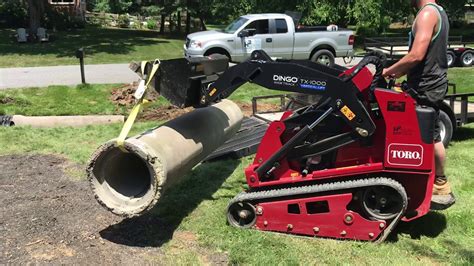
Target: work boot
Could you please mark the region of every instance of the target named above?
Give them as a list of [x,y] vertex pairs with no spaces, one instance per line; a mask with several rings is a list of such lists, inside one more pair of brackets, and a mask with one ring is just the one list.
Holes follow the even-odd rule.
[[444,210],[448,208],[454,204],[456,200],[455,199],[454,195],[451,190],[450,185],[445,176],[436,176],[435,183],[434,183],[430,209],[433,210]]

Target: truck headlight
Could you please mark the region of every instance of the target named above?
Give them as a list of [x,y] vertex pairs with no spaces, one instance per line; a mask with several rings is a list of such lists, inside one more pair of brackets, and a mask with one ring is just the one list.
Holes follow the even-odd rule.
[[190,47],[193,48],[200,48],[202,47],[202,43],[200,41],[192,40],[190,42]]

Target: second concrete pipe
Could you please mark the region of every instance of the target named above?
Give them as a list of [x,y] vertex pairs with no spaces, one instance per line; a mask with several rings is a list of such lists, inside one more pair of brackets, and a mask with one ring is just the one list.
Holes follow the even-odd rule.
[[241,111],[236,104],[228,100],[224,100],[212,106],[195,110],[168,122],[159,127],[152,129],[125,141],[125,147],[128,152],[123,151],[117,147],[116,140],[111,140],[99,147],[88,164],[87,171],[92,188],[98,201],[105,207],[116,214],[128,217],[138,215],[152,208],[159,200],[162,194],[179,181],[195,166],[236,133],[240,127],[243,116]]

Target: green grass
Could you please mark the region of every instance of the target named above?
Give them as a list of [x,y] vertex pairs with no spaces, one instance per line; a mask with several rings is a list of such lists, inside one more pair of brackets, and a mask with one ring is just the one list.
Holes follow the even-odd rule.
[[[64,156],[73,161],[82,164],[86,163],[91,154],[98,146],[106,141],[118,136],[122,126],[121,124],[112,124],[112,125],[77,127],[40,128],[22,127],[14,127],[8,128],[4,127],[0,127],[0,154],[36,153],[45,154],[58,154]],[[138,122],[134,126],[129,136],[136,134],[159,124],[159,122],[148,122],[144,123]]]
[[471,68],[452,68],[448,70],[448,78],[451,83],[455,83],[457,88],[456,91],[458,93],[474,93],[474,67],[469,67]]
[[207,29],[210,30],[222,30],[226,28],[227,26],[227,24],[206,24]]
[[235,91],[228,99],[233,100],[239,102],[251,102],[252,98],[256,96],[274,95],[287,94],[290,92],[280,91],[270,90],[268,89],[255,84],[247,83]]
[[154,31],[135,30],[127,29],[97,28],[90,26],[84,29],[80,29],[68,31],[50,32],[52,35],[50,42],[44,43],[28,43],[18,44],[12,36],[16,32],[12,29],[0,29],[0,67],[52,66],[53,65],[65,65],[78,64],[78,60],[75,56],[75,52],[79,47],[84,47],[86,55],[85,64],[126,63],[133,61],[150,60],[155,58],[166,59],[182,57],[184,38],[183,36],[160,36],[158,32]]
[[46,88],[34,88],[16,89],[0,91],[0,102],[6,102],[0,105],[0,114],[6,114],[10,115],[17,114],[37,116],[44,115],[73,115],[96,114],[111,114],[124,113],[126,109],[117,107],[109,100],[111,89],[121,85],[81,85],[76,87],[62,86],[50,86]]

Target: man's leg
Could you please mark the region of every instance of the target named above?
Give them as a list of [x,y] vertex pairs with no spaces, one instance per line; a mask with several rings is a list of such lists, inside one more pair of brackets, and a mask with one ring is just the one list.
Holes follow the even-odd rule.
[[433,187],[433,194],[431,202],[431,209],[436,210],[443,210],[448,208],[455,203],[455,198],[451,190],[450,185],[445,175],[445,171],[446,153],[445,148],[442,142],[436,142],[434,146],[435,158],[435,175],[436,173],[435,183]]
[[446,155],[446,151],[444,146],[442,142],[436,142],[434,146],[435,158],[435,162],[436,176],[445,176],[445,171]]

